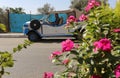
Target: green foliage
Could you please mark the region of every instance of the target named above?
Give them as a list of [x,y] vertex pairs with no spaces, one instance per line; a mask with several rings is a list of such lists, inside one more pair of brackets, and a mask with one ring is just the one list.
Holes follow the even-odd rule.
[[[67,78],[68,76],[72,76],[69,78],[91,78],[91,76],[96,75],[98,75],[102,77],[103,78],[114,78],[115,76],[114,71],[117,65],[120,64],[120,47],[118,39],[120,39],[119,33],[114,33],[113,30],[114,28],[118,28],[120,26],[119,22],[120,23],[119,19],[118,14],[114,12],[115,10],[110,8],[108,5],[106,6],[102,6],[96,7],[92,9],[91,10],[89,14],[87,13],[89,18],[88,19],[85,23],[86,27],[85,26],[85,31],[83,34],[82,42],[79,43],[79,47],[77,48],[75,48],[68,52],[63,52],[62,55],[55,57],[53,60],[55,59],[57,61],[54,61],[56,65],[56,63],[60,65],[66,66],[65,67],[62,73],[61,72],[58,78]],[[105,38],[106,38],[110,40],[111,42],[112,50],[109,52],[99,49],[98,48],[97,52],[94,51],[95,47],[93,44],[95,44],[93,43],[102,39]],[[69,58],[70,60],[70,62],[69,63],[65,65],[62,63],[61,62],[61,61],[66,58]],[[101,43],[105,45],[107,43]],[[101,45],[100,43],[99,45]],[[56,78],[56,75],[55,76]]]
[[86,33],[85,39],[89,39],[94,40],[92,42],[101,38],[108,37],[110,36],[111,29],[115,27],[113,26],[117,26],[116,23],[113,23],[114,17],[112,10],[112,9],[107,6],[103,6],[101,7],[95,8],[95,10],[92,10],[89,15],[89,17],[88,26],[87,24],[85,35]]
[[120,19],[120,1],[117,1],[115,8],[113,11],[114,13],[114,18],[113,22],[116,23],[116,28],[119,28],[120,26],[120,21],[119,23]]
[[71,0],[71,4],[70,8],[75,8],[81,11],[82,11],[87,4],[87,1],[89,0]]
[[6,31],[6,26],[4,24],[0,23],[0,29],[4,31],[5,33]]
[[[71,4],[70,8],[75,8],[81,11],[84,11],[84,9],[87,4],[88,0],[71,0]],[[108,2],[108,0],[96,0],[99,1],[106,5]]]
[[4,52],[0,52],[0,78],[2,78],[2,77],[5,73],[9,73],[5,71],[5,68],[9,67],[13,67],[14,63],[13,61],[13,57],[12,54],[6,51]]
[[120,1],[117,1],[114,11],[115,15],[120,16]]
[[38,8],[37,11],[41,14],[48,14],[50,12],[54,11],[54,7],[51,7],[50,4],[47,3],[45,4],[44,5],[42,8]]
[[2,77],[5,73],[10,74],[10,73],[5,70],[5,68],[12,67],[13,67],[14,63],[13,54],[20,51],[24,48],[28,48],[26,47],[29,46],[33,43],[27,40],[25,40],[23,44],[19,44],[16,48],[13,48],[13,52],[9,52],[7,51],[1,52],[0,50],[0,78],[2,78]]
[[4,9],[0,8],[0,31],[2,32],[6,32],[6,26],[8,26],[8,17],[7,13]]
[[25,14],[24,9],[20,7],[16,8],[9,8],[9,11],[12,13]]
[[13,53],[17,53],[15,52],[20,51],[24,48],[28,48],[26,47],[31,45],[29,44],[33,43],[27,40],[26,41],[25,39],[24,44],[20,44],[15,48],[13,48]]

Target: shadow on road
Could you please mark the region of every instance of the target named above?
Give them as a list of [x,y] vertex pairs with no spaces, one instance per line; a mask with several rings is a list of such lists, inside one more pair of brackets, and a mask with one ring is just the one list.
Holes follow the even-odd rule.
[[[67,40],[65,39],[42,39],[37,42],[38,43],[62,43],[60,42]],[[74,42],[74,39],[70,39],[73,40]]]

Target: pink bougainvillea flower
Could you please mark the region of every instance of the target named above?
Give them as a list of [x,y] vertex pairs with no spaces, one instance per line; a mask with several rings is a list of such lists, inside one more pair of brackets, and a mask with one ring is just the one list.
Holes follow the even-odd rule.
[[79,18],[80,21],[84,21],[89,19],[88,18],[86,15],[82,14]]
[[97,50],[108,51],[106,52],[111,52],[112,46],[111,45],[111,41],[109,39],[105,38],[101,39],[101,40],[94,42],[93,46],[94,45],[95,46],[94,51],[96,52]]
[[85,7],[85,11],[88,12],[90,10],[95,7],[100,6],[100,2],[98,2],[95,0],[89,0],[88,3],[89,4]]
[[74,42],[72,40],[68,39],[66,40],[61,43],[62,47],[62,52],[69,51],[72,49],[73,49],[74,46]]
[[44,72],[44,74],[43,78],[53,78],[54,76],[55,75],[51,72]]
[[101,5],[100,2],[99,2],[95,0],[89,0],[89,3],[93,3],[91,4],[95,6],[100,6]]
[[67,21],[67,25],[68,25],[76,21],[76,20],[75,16],[72,15],[68,17]]
[[95,41],[93,45],[95,46],[94,51],[95,52],[98,50],[100,45],[98,41],[96,41],[96,43]]
[[93,8],[95,6],[91,3],[87,3],[89,4],[85,7],[85,11],[87,12]]
[[120,65],[119,63],[116,67],[116,69],[114,71],[116,78],[120,78]]
[[65,59],[64,61],[63,59],[63,64],[67,65],[70,61],[69,59]]
[[120,33],[120,28],[116,28],[118,29],[113,29],[113,32],[118,33]]
[[67,20],[66,25],[67,26],[69,26],[70,25],[69,20]]
[[70,17],[69,15],[68,21],[71,22],[75,22],[76,20],[75,16],[71,15]]
[[51,59],[62,54],[62,52],[60,51],[55,51],[51,54],[50,59]]
[[92,75],[91,78],[103,78],[101,76],[97,75]]
[[101,46],[100,45],[101,50],[105,51],[110,52],[112,48],[111,43],[111,41],[109,39],[105,38],[103,40],[102,38],[99,42]]

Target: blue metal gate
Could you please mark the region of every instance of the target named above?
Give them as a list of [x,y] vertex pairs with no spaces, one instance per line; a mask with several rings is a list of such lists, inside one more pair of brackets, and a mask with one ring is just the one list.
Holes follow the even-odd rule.
[[33,19],[38,19],[38,20],[42,18],[44,16],[41,14],[37,15],[25,14],[21,14],[11,13],[9,14],[10,16],[9,20],[10,22],[10,32],[15,32],[19,33],[23,32],[23,25],[24,23]]

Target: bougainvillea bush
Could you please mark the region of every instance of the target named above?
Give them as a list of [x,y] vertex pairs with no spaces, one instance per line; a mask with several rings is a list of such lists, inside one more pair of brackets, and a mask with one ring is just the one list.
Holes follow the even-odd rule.
[[120,21],[118,23],[118,20],[120,20],[117,14],[115,13],[113,9],[111,9],[108,5],[104,6],[102,3],[98,2],[95,0],[88,0],[88,4],[85,8],[85,13],[81,15],[79,19],[82,22],[77,22],[76,21],[74,16],[70,16],[67,21],[68,26],[69,24],[68,29],[70,25],[71,27],[69,28],[73,28],[76,26],[76,22],[77,24],[83,23],[87,26],[85,26],[85,31],[83,32],[83,36],[80,42],[79,43],[75,43],[72,40],[68,39],[62,42],[61,43],[61,49],[62,50],[53,52],[51,55],[52,62],[56,64],[56,65],[60,65],[64,66],[63,71],[59,71],[56,73],[49,72],[45,72],[44,77],[45,78],[120,78],[120,33]]

